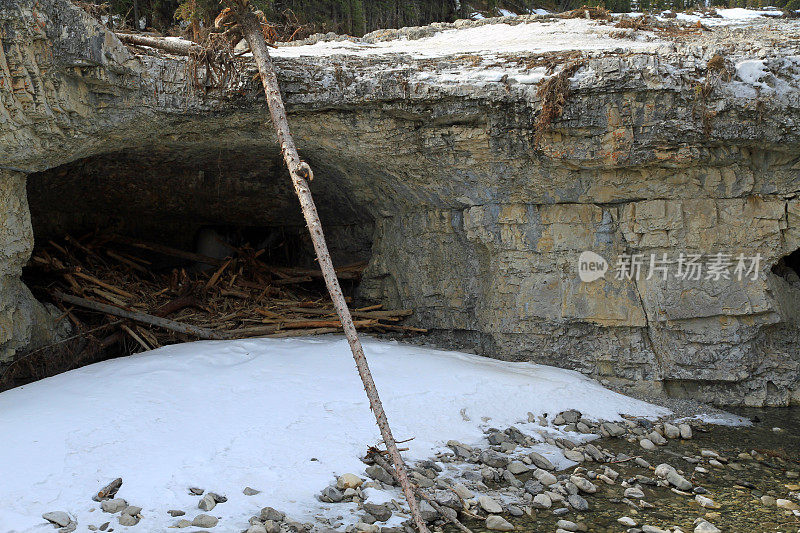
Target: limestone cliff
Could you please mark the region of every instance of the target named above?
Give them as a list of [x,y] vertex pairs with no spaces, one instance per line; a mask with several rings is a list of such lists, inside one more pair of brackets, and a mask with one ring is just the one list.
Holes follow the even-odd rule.
[[[363,298],[414,309],[417,323],[436,330],[435,339],[448,345],[475,348],[488,356],[558,365],[627,384],[729,404],[782,405],[800,401],[799,284],[791,254],[800,247],[800,44],[797,23],[777,21],[702,31],[634,31],[591,21],[519,17],[500,21],[463,22],[277,49],[276,64],[300,152],[315,167],[314,193],[327,226],[345,255],[371,249],[370,265],[359,290]],[[218,223],[261,225],[300,224],[297,207],[268,129],[265,103],[246,56],[219,88],[206,86],[184,58],[127,48],[80,9],[63,0],[0,0],[0,167],[3,171],[0,189],[0,361],[30,344],[37,308],[17,277],[33,246],[23,185],[25,175],[37,232],[45,233],[115,223],[157,235]],[[620,254],[677,258],[681,254],[761,255],[757,279],[684,280],[657,276],[616,279],[613,269]],[[542,44],[481,54],[446,47],[461,34],[465,43],[497,22],[507,31],[540,31]],[[537,123],[543,104],[538,87],[572,61],[577,63],[564,113],[547,130]],[[587,284],[576,272],[579,253],[593,250],[611,263],[605,277]]]

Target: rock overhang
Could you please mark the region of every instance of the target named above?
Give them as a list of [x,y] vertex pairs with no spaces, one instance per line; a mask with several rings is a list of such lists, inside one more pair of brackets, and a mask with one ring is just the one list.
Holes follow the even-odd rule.
[[[770,266],[800,247],[797,212],[800,97],[798,78],[800,43],[784,37],[797,31],[797,23],[781,21],[687,33],[678,38],[659,31],[627,31],[609,23],[526,17],[500,21],[516,49],[481,51],[478,36],[460,51],[452,38],[460,32],[490,33],[493,21],[391,31],[359,40],[334,40],[276,49],[275,60],[298,146],[317,170],[316,193],[331,205],[330,216],[362,217],[375,225],[372,260],[360,293],[367,298],[416,309],[420,321],[453,339],[461,337],[490,355],[547,362],[629,382],[666,383],[673,395],[687,390],[721,403],[787,403],[797,396],[799,368],[790,304],[775,294],[793,294],[794,286],[768,274]],[[109,191],[123,184],[158,190],[154,168],[172,174],[173,182],[197,186],[199,203],[174,209],[176,217],[194,216],[215,183],[195,177],[226,173],[231,194],[249,182],[255,192],[229,198],[231,221],[261,216],[262,224],[291,216],[291,196],[280,194],[280,171],[254,66],[243,56],[222,87],[197,90],[185,58],[125,47],[74,6],[49,0],[38,15],[90,28],[87,32],[36,32],[28,41],[50,49],[52,54],[30,54],[19,34],[12,35],[5,62],[30,79],[2,96],[7,120],[0,134],[9,166],[42,173],[30,180],[42,189],[67,190],[90,174]],[[764,278],[753,283],[689,284],[610,279],[586,286],[574,274],[577,255],[588,248],[610,258],[621,253],[740,252],[764,253]],[[569,81],[570,95],[562,115],[540,136],[541,84],[575,60],[582,64]],[[149,179],[127,172],[112,176],[113,158],[149,169]],[[529,25],[549,46],[526,49],[519,37]],[[569,48],[569,36],[591,34],[589,46]],[[725,75],[713,77],[708,61],[721,55]],[[4,12],[6,25],[26,18]]]

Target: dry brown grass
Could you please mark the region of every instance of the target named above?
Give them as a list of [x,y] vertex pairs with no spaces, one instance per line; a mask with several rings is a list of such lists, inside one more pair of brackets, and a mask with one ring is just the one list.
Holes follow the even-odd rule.
[[542,108],[537,119],[535,140],[537,145],[540,143],[544,135],[550,128],[553,122],[563,114],[564,108],[570,93],[570,78],[585,64],[585,60],[575,60],[564,67],[559,73],[542,83],[538,89],[537,94],[542,101]]

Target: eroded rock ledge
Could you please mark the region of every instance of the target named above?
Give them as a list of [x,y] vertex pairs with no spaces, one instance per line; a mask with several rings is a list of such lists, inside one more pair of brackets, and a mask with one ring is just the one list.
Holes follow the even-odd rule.
[[[415,318],[447,345],[472,348],[492,357],[554,364],[633,386],[730,404],[783,405],[800,401],[799,307],[800,283],[793,254],[800,246],[800,44],[797,23],[773,21],[670,39],[664,33],[624,30],[596,22],[537,20],[514,20],[570,35],[591,35],[583,52],[552,38],[548,50],[497,52],[481,58],[470,52],[415,54],[404,40],[402,52],[381,51],[375,39],[347,44],[351,49],[288,47],[276,51],[276,63],[300,151],[316,170],[314,188],[326,224],[361,247],[367,237],[352,228],[373,228],[371,262],[359,291],[364,298],[415,309]],[[64,0],[0,1],[0,213],[0,362],[36,345],[44,311],[18,279],[33,242],[24,187],[25,175],[37,234],[124,222],[151,234],[215,223],[264,224],[300,223],[269,132],[264,102],[246,57],[222,89],[198,90],[190,80],[187,59],[128,49],[81,10]],[[619,254],[741,253],[762,256],[759,280],[614,279],[582,283],[575,272],[579,253],[591,249],[613,263]],[[572,80],[566,111],[537,142],[538,85],[568,62],[584,61]],[[709,70],[708,61],[717,54],[726,59],[722,70]],[[428,36],[431,31],[415,30],[406,34]]]

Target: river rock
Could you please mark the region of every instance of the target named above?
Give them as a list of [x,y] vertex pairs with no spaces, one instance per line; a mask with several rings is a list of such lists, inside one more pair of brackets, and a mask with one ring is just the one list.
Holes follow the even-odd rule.
[[539,468],[550,471],[555,470],[555,466],[553,465],[551,461],[542,455],[536,452],[529,452],[528,456],[534,465]]
[[721,533],[721,530],[709,522],[704,520],[702,520],[696,525],[694,529],[694,533]]
[[644,449],[648,451],[652,451],[656,449],[656,445],[649,439],[648,438],[644,438],[639,441],[640,446]]
[[380,481],[389,485],[394,485],[395,483],[394,478],[379,465],[370,465],[365,470],[367,475],[371,478]]
[[578,422],[581,418],[581,414],[578,410],[570,409],[559,414],[567,424],[574,424]]
[[587,493],[593,493],[597,492],[597,487],[587,479],[574,475],[570,476],[570,481],[581,491]]
[[485,524],[486,528],[490,530],[505,531],[511,531],[515,529],[513,525],[501,516],[495,515],[491,515],[487,517]]
[[259,524],[254,524],[249,527],[246,531],[246,533],[267,533],[267,531],[266,527],[262,524],[258,523]]
[[533,497],[532,504],[533,507],[539,509],[549,509],[552,505],[552,501],[550,497],[546,494],[537,494]]
[[664,423],[664,436],[669,439],[677,439],[681,436],[679,427],[669,423]]
[[55,511],[53,512],[49,512],[42,514],[42,518],[43,518],[49,522],[58,526],[65,527],[69,525],[72,521],[71,517],[65,512],[61,511]]
[[120,498],[113,498],[115,499],[105,500],[101,501],[101,508],[104,512],[111,513],[116,513],[121,511],[129,505],[124,499]]
[[691,439],[693,435],[691,426],[689,424],[683,423],[678,426],[679,427],[680,435],[682,439]]
[[330,486],[323,489],[320,498],[323,502],[332,503],[337,503],[342,501],[344,497],[341,491],[339,491],[336,487]]
[[481,495],[478,499],[478,503],[485,512],[495,514],[502,513],[503,509],[494,499],[490,497],[485,495]]
[[363,484],[363,480],[358,476],[354,474],[350,473],[345,473],[337,478],[337,489],[341,490],[345,490],[349,488],[353,488],[354,489],[359,487]]
[[541,483],[546,486],[549,486],[557,483],[557,478],[552,474],[542,469],[537,469],[533,472],[533,476]]
[[515,475],[526,473],[530,471],[529,467],[520,461],[516,460],[510,463],[507,468],[508,471]]
[[[384,522],[390,519],[392,515],[392,512],[386,504],[376,504],[367,502],[363,504],[364,510],[374,517],[379,521]],[[459,507],[460,505],[460,501],[457,497],[455,498],[458,502]],[[442,505],[446,505],[443,502]],[[453,494],[454,498],[456,496]]]
[[578,524],[574,522],[567,520],[562,519],[557,521],[556,526],[559,529],[572,532],[577,532],[580,528]]
[[617,522],[627,527],[635,527],[638,523],[633,519],[627,516],[624,516],[617,519]]
[[216,505],[217,503],[210,492],[202,497],[198,503],[198,508],[205,511],[211,511]]
[[650,441],[659,446],[667,445],[667,440],[660,434],[655,430],[648,433],[647,437]]
[[118,519],[120,525],[125,526],[133,526],[139,523],[139,517],[128,514],[122,513]]
[[192,525],[196,527],[207,528],[211,528],[216,526],[219,520],[218,518],[205,514],[199,514],[192,520]]
[[626,430],[618,424],[611,422],[606,422],[601,424],[600,428],[603,435],[613,437],[620,437],[626,434]]
[[577,450],[568,449],[570,450],[563,450],[564,457],[568,459],[575,462],[581,463],[585,461],[585,457],[583,453]]
[[454,491],[460,498],[466,500],[470,499],[474,497],[474,493],[461,483],[458,483],[452,487]]
[[712,500],[712,499],[707,497],[700,494],[695,495],[695,501],[701,506],[705,508],[712,509],[716,509],[720,508],[720,505]]
[[576,494],[571,494],[567,499],[568,503],[576,510],[581,511],[586,511],[589,509],[589,505],[587,501],[583,498]]
[[421,517],[426,521],[432,521],[437,519],[440,515],[425,499],[420,502],[419,508]]
[[650,525],[643,525],[641,528],[642,533],[669,533],[669,532],[658,527]]
[[251,496],[259,494],[261,491],[252,488],[248,486],[243,489],[242,493],[247,496]]
[[631,487],[624,490],[624,496],[627,498],[644,499],[645,495],[643,491],[636,487]]
[[263,521],[270,521],[278,523],[284,521],[286,514],[271,507],[263,507],[260,512],[260,519]]
[[800,505],[787,499],[776,499],[775,503],[777,507],[783,509],[791,511],[800,510]]

